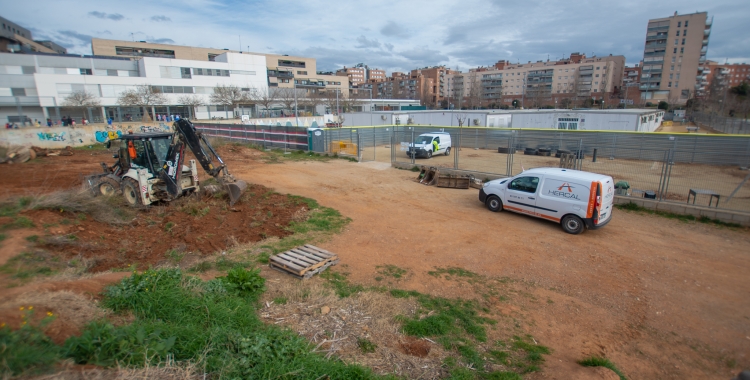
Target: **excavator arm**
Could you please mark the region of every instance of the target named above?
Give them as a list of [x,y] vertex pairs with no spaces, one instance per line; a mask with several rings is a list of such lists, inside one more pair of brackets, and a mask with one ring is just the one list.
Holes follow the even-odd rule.
[[[245,181],[235,179],[228,171],[224,162],[203,134],[197,131],[192,123],[184,118],[174,122],[175,135],[169,149],[163,169],[160,173],[160,177],[167,185],[167,189],[173,196],[177,196],[181,191],[179,179],[184,158],[184,147],[187,146],[205,171],[222,185],[228,193],[230,200],[230,207],[234,205],[239,199],[247,186]],[[215,166],[214,159],[218,162]]]

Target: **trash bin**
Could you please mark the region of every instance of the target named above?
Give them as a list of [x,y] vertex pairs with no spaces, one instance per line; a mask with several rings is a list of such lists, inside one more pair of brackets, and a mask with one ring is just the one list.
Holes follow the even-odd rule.
[[630,188],[629,183],[625,181],[620,181],[615,184],[615,194],[618,195],[628,195],[628,191]]
[[646,198],[651,199],[655,199],[656,197],[656,195],[654,191],[652,191],[648,190],[650,191],[645,191],[643,197]]

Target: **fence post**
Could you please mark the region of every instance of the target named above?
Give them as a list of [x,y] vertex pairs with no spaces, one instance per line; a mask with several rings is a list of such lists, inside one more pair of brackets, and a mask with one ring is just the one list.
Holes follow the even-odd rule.
[[582,170],[582,166],[583,158],[584,157],[582,145],[583,145],[583,139],[580,139],[579,141],[578,152],[577,156],[578,162],[577,164],[578,168],[577,170]]
[[361,163],[362,159],[362,153],[361,140],[359,131],[358,130],[356,135],[357,147],[357,162],[360,163]]
[[415,132],[414,127],[408,127],[410,128],[412,132],[411,137],[411,143],[410,147],[411,151],[411,164],[414,165],[415,165],[416,152],[416,149],[412,149],[414,148],[414,134]]

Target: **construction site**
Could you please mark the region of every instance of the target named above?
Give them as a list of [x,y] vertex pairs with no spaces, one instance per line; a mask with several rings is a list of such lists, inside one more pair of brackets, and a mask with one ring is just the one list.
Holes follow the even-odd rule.
[[[469,379],[727,379],[750,365],[750,278],[745,273],[750,263],[750,184],[746,184],[750,142],[746,136],[569,132],[396,125],[329,129],[199,123],[183,125],[103,132],[69,131],[69,139],[81,139],[74,149],[51,136],[44,147],[0,153],[9,160],[0,166],[0,327],[6,342],[19,330],[30,343],[23,349],[50,352],[47,359],[21,365],[21,354],[5,356],[0,368],[4,377],[85,379],[102,378],[223,378],[227,377]],[[606,174],[628,184],[607,227],[580,235],[564,234],[556,223],[508,212],[490,213],[477,197],[483,181],[513,176],[533,167],[559,167],[566,156],[570,168]],[[419,134],[439,131],[452,135],[452,150],[425,159],[408,155]],[[193,349],[186,341],[194,310],[198,328],[212,334]],[[225,317],[236,322],[225,331],[218,321],[226,315],[218,302],[235,302],[233,291],[243,297]],[[126,331],[137,337],[130,349],[116,351],[105,341],[128,341]],[[180,297],[202,300],[185,307],[163,289],[178,286]],[[140,160],[142,155],[154,160],[150,169]],[[663,211],[682,206],[682,213]]]

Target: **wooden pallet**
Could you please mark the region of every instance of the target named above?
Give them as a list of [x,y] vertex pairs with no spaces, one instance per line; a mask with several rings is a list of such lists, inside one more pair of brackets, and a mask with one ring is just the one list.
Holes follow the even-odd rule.
[[338,256],[326,250],[310,245],[304,245],[270,257],[270,267],[277,270],[293,275],[301,279],[307,279],[318,273],[323,271],[332,265],[336,265],[339,261]]

